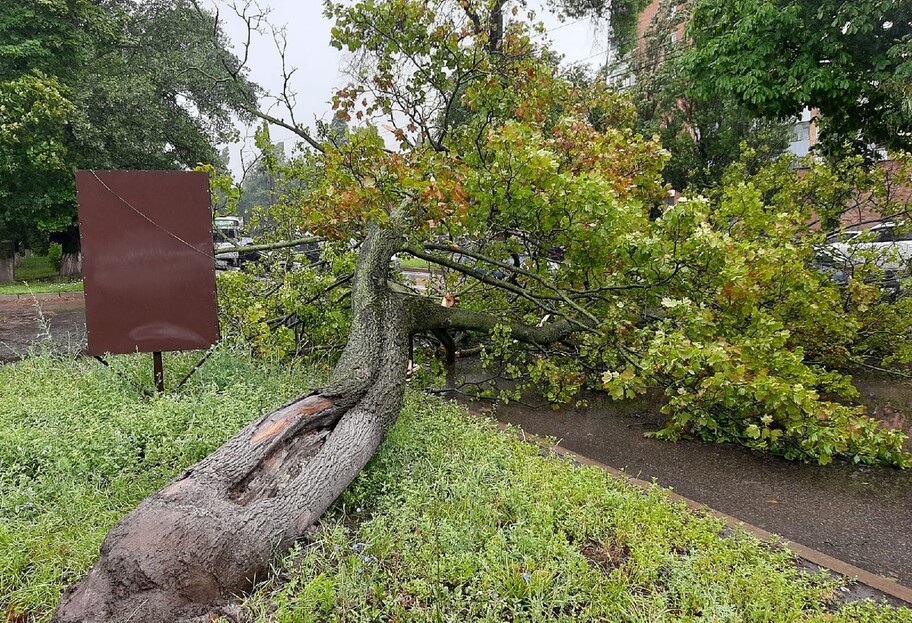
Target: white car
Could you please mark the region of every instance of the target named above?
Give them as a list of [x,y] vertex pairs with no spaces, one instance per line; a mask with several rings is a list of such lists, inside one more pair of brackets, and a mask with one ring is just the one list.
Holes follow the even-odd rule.
[[906,231],[905,227],[901,229],[898,224],[887,222],[875,226],[867,230],[837,232],[827,238],[825,246],[853,265],[859,265],[871,262],[882,269],[907,273],[912,259],[912,231]]
[[260,254],[256,252],[239,254],[236,248],[250,245],[254,242],[252,238],[241,235],[242,220],[237,217],[215,217],[213,227],[213,233],[214,249],[217,265],[224,264],[237,267],[244,261],[254,261],[259,259]]

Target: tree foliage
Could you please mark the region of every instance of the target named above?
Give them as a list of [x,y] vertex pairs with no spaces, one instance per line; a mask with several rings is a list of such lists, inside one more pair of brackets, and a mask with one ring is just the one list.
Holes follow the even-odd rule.
[[688,31],[694,45],[687,57],[688,76],[700,93],[733,98],[757,115],[774,120],[797,116],[805,107],[819,110],[826,124],[823,138],[833,150],[847,143],[862,151],[872,144],[887,149],[910,149],[912,124],[912,55],[912,8],[908,3],[889,0],[849,3],[833,0],[699,0]]
[[688,41],[679,35],[690,18],[690,11],[673,0],[664,0],[659,6],[640,43],[628,62],[635,81],[633,91],[638,113],[638,128],[645,134],[655,133],[671,155],[664,171],[664,179],[676,190],[693,189],[697,191],[720,184],[725,168],[749,154],[755,155],[749,169],[755,171],[786,150],[788,143],[788,123],[779,119],[760,119],[736,99],[727,94],[703,92],[693,87],[686,70]]
[[640,14],[649,4],[649,0],[549,0],[550,6],[554,7],[565,17],[575,19],[605,20],[609,26],[609,42],[613,45],[616,52],[621,55],[630,49],[635,44],[637,26]]
[[[200,13],[188,2],[95,2],[87,0],[12,0],[0,7],[0,94],[5,104],[0,110],[0,168],[0,237],[26,240],[41,246],[50,232],[66,230],[75,224],[75,191],[72,173],[77,168],[170,169],[220,162],[214,146],[233,135],[232,115],[241,114],[255,101],[254,87],[245,81],[219,78],[225,67],[237,69],[239,62],[225,48],[227,43],[209,15]],[[222,47],[211,45],[214,31]]]
[[60,206],[72,201],[72,172],[66,127],[75,114],[75,108],[68,96],[68,90],[55,78],[37,72],[0,82],[0,180],[0,238],[26,239],[34,229],[47,232],[68,227],[71,216],[67,213],[61,214]]
[[[485,360],[556,402],[568,401],[581,386],[603,388],[620,400],[657,385],[667,388],[669,421],[661,437],[732,441],[795,459],[828,462],[836,457],[904,466],[903,434],[885,430],[849,402],[857,395],[848,378],[834,370],[862,357],[905,361],[906,323],[891,324],[908,313],[904,306],[890,309],[891,321],[876,317],[888,308],[876,286],[859,277],[844,291],[813,266],[815,238],[806,226],[832,178],[823,164],[801,179],[783,162],[765,160],[748,150],[712,193],[667,207],[661,172],[669,156],[659,143],[634,131],[636,113],[630,99],[599,86],[579,88],[559,75],[547,52],[533,45],[528,27],[505,12],[502,43],[491,53],[488,4],[366,0],[352,4],[330,3],[326,11],[336,19],[332,43],[358,58],[353,81],[333,99],[338,117],[359,123],[345,143],[324,142],[323,152],[306,153],[281,166],[274,209],[285,234],[315,233],[335,242],[332,248],[344,256],[351,241],[364,240],[377,225],[397,238],[396,251],[427,263],[434,275],[423,294],[430,302],[451,294],[454,308],[421,308],[427,333],[448,344],[440,328],[487,336],[480,344]],[[308,330],[322,331],[317,314],[279,302],[246,326],[251,336],[292,319]],[[345,269],[323,281],[345,302]],[[874,345],[864,336],[875,324],[893,336]],[[265,285],[247,295],[262,304]],[[447,113],[458,105],[462,111],[456,123]],[[312,292],[304,300],[327,302]]]

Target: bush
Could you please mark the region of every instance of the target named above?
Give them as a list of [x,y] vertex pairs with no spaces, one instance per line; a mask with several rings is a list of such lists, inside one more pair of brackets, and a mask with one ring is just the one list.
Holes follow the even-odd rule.
[[59,243],[51,243],[49,246],[47,255],[54,267],[55,271],[59,271],[61,267],[63,252],[62,245]]

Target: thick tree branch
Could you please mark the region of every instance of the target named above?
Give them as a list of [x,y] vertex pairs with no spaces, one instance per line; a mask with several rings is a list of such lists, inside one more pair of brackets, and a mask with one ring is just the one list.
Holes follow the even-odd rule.
[[577,325],[588,326],[588,320],[584,319],[572,321],[565,319],[541,326],[535,326],[523,323],[506,321],[495,316],[454,307],[448,308],[440,305],[430,299],[422,297],[407,297],[412,317],[413,330],[433,331],[442,329],[490,332],[500,325],[508,327],[513,338],[527,344],[545,345],[560,341],[580,330]]
[[[598,323],[596,318],[576,304],[568,300],[565,294],[559,291],[557,296],[533,292],[516,284],[472,269],[452,260],[435,255],[426,253],[414,247],[403,247],[401,250],[421,259],[450,269],[470,277],[479,282],[511,292],[533,304],[548,315],[559,316],[564,318],[579,330],[590,330]],[[547,306],[543,301],[563,302],[579,312],[584,318],[585,322],[569,316],[559,309]]]
[[257,245],[252,245],[242,246],[234,245],[217,250],[213,255],[217,256],[236,252],[240,253],[275,250],[292,247],[304,244],[320,243],[324,239],[317,237],[306,237],[297,239]]
[[423,246],[427,249],[454,252],[473,258],[526,277],[538,283],[555,294],[544,297],[553,300],[560,300],[570,307],[581,316],[589,319],[593,324],[597,324],[597,319],[587,310],[577,303],[574,299],[586,298],[574,293],[568,294],[566,290],[554,284],[553,280],[545,278],[537,273],[526,270],[513,263],[501,262],[477,252],[454,245],[443,245],[432,243],[427,243]]
[[[544,300],[561,301],[560,297],[546,294],[532,293],[517,285],[463,265],[458,262],[438,255],[427,253],[415,247],[409,246],[401,250],[417,258],[461,273],[488,285],[510,291],[533,302],[545,311],[550,313],[554,311],[544,307],[539,299]],[[516,268],[511,265],[506,265],[493,261],[490,263],[506,268]]]
[[257,107],[250,105],[244,105],[244,110],[250,114],[272,124],[286,129],[292,132],[301,138],[317,151],[321,153],[325,153],[323,146],[315,139],[310,134],[307,130],[299,126],[284,121],[267,113],[260,111]]

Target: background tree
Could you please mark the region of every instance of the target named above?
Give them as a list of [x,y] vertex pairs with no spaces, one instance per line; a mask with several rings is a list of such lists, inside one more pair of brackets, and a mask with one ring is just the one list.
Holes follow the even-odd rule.
[[702,189],[718,185],[727,167],[752,153],[751,171],[755,172],[785,151],[789,140],[789,120],[784,118],[762,119],[728,94],[708,93],[692,87],[685,63],[690,42],[681,35],[682,27],[690,21],[689,7],[670,0],[664,0],[659,6],[638,47],[628,60],[635,83],[632,89],[639,119],[638,128],[646,134],[657,134],[662,144],[671,153],[663,177],[675,190]]
[[687,73],[697,93],[710,97],[732,98],[755,115],[770,119],[783,119],[798,116],[804,108],[819,109],[824,124],[821,138],[828,149],[866,152],[873,146],[894,150],[909,150],[912,144],[912,82],[908,79],[912,70],[912,8],[909,3],[887,0],[853,3],[832,0],[701,0],[696,5],[688,33],[694,44],[686,56]]
[[[72,173],[77,168],[176,169],[220,161],[214,145],[233,137],[232,115],[243,115],[255,102],[255,88],[243,79],[224,79],[225,67],[236,71],[241,62],[226,51],[225,37],[215,27],[214,16],[199,12],[188,2],[153,1],[141,3],[50,0],[45,2],[13,0],[0,7],[0,86],[7,100],[22,99],[24,81],[43,88],[43,96],[56,98],[44,108],[55,117],[28,121],[44,128],[41,132],[23,127],[2,136],[5,168],[17,175],[4,175],[0,184],[0,226],[0,238],[14,238],[42,248],[51,237],[63,245],[62,274],[78,269],[75,190]],[[18,107],[0,112],[16,125]],[[213,31],[219,45],[212,46]]]
[[40,241],[42,234],[69,226],[71,217],[66,213],[61,214],[61,207],[72,201],[72,169],[69,163],[67,125],[75,115],[75,108],[68,96],[68,90],[55,78],[37,72],[17,78],[0,82],[0,185],[0,238],[8,242],[0,247],[0,282],[13,280],[16,243]]
[[248,223],[253,215],[256,208],[270,208],[273,202],[272,195],[275,184],[273,176],[265,167],[261,159],[257,159],[247,170],[240,185],[241,192],[237,206],[237,214]]
[[636,31],[640,13],[650,4],[649,0],[549,0],[549,5],[554,8],[565,17],[575,19],[582,19],[586,18],[597,21],[604,20],[609,26],[608,41],[616,56],[622,56],[636,45]]
[[[209,616],[267,573],[270,558],[302,535],[368,462],[401,409],[412,337],[433,334],[448,344],[455,330],[477,336],[488,359],[498,358],[556,401],[566,400],[583,384],[600,387],[619,398],[633,396],[655,383],[667,387],[669,423],[661,435],[732,441],[792,458],[827,462],[835,458],[903,466],[909,464],[901,433],[883,430],[861,410],[823,397],[854,395],[849,379],[804,356],[834,346],[852,349],[868,305],[844,294],[809,265],[811,246],[795,241],[810,216],[799,191],[779,189],[789,167],[777,164],[752,176],[735,168],[724,186],[711,197],[664,206],[663,148],[634,130],[635,111],[627,98],[603,88],[574,88],[532,42],[528,26],[512,17],[514,5],[499,1],[364,0],[326,5],[334,21],[332,44],[358,54],[353,82],[335,94],[337,116],[362,123],[341,144],[318,140],[294,123],[277,119],[315,149],[282,168],[287,183],[276,203],[298,227],[333,241],[326,250],[357,247],[357,264],[326,287],[350,302],[350,331],[327,384],[252,422],[225,445],[146,500],[109,532],[93,571],[61,600],[56,621],[175,621]],[[396,254],[407,254],[442,269],[446,282],[422,292],[399,279],[390,263]],[[467,112],[454,124],[446,113],[458,103]]]

